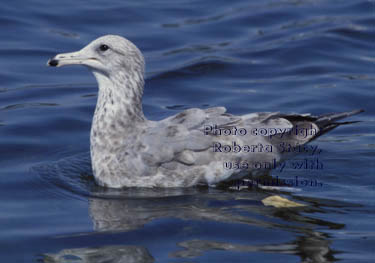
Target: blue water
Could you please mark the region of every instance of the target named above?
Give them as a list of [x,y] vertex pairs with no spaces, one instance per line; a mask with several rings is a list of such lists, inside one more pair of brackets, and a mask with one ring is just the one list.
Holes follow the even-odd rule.
[[[65,1],[60,3],[43,0],[19,1],[4,2],[0,9],[0,223],[0,262],[335,262],[373,262],[375,235],[374,152],[375,6],[373,1],[360,0],[342,1],[303,0],[225,1],[162,0],[158,1]],[[201,187],[189,189],[131,189],[120,191],[103,189],[95,185],[90,171],[89,148],[89,133],[97,92],[96,81],[87,70],[79,67],[49,68],[45,66],[48,58],[58,53],[78,50],[96,37],[109,33],[122,35],[134,42],[143,51],[147,65],[147,77],[144,100],[145,113],[148,118],[158,120],[192,107],[225,106],[231,114],[242,114],[257,111],[273,111],[321,114],[363,108],[367,112],[352,118],[363,122],[338,128],[314,142],[324,151],[320,157],[325,167],[321,170],[303,170],[289,169],[273,176],[318,180],[322,187],[301,187],[291,192],[262,191],[253,189],[239,191]],[[261,200],[274,193],[307,205],[303,208],[285,209],[264,206]]]

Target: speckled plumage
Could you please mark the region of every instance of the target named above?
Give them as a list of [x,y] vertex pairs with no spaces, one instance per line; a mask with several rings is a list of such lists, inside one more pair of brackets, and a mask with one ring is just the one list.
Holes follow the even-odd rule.
[[[93,73],[97,80],[99,88],[98,99],[92,124],[90,140],[93,173],[98,184],[114,188],[125,187],[187,187],[202,183],[212,184],[253,174],[264,172],[264,169],[233,170],[225,169],[223,165],[224,161],[270,162],[283,160],[285,156],[276,149],[276,145],[280,140],[263,136],[216,136],[212,134],[204,135],[204,125],[216,125],[220,127],[242,127],[250,130],[255,127],[283,129],[296,127],[314,127],[319,133],[303,138],[292,135],[284,139],[293,145],[308,143],[319,135],[337,126],[333,121],[358,113],[359,111],[315,117],[308,115],[288,115],[276,113],[254,113],[241,116],[235,116],[227,113],[224,107],[205,109],[190,109],[160,121],[150,121],[145,118],[142,108],[142,98],[144,83],[144,59],[138,48],[128,40],[119,36],[107,35],[95,40],[78,52],[60,54],[49,60],[49,65],[56,66],[79,64],[87,66]],[[213,143],[218,142],[224,145],[230,144],[234,141],[239,145],[275,145],[274,152],[228,153],[213,152]]]

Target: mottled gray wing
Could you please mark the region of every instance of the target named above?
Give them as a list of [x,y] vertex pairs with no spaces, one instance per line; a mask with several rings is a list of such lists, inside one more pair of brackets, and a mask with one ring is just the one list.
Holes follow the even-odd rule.
[[241,117],[231,115],[226,113],[225,107],[216,107],[203,110],[195,108],[186,110],[176,115],[170,117],[159,122],[151,122],[143,137],[144,144],[147,145],[142,157],[150,165],[160,165],[167,162],[175,161],[190,165],[195,163],[193,155],[188,152],[197,152],[206,150],[212,146],[213,137],[204,134],[204,129],[205,125],[214,123],[221,126],[232,125],[241,121]]
[[[294,114],[288,115],[268,112],[247,114],[241,116],[237,116],[226,113],[225,108],[220,107],[202,110],[194,108],[182,112],[159,122],[151,122],[143,137],[143,141],[146,148],[142,153],[142,159],[150,166],[158,167],[166,164],[177,163],[187,165],[210,162],[209,158],[205,159],[197,159],[199,155],[194,153],[208,150],[212,146],[215,141],[223,140],[225,136],[215,136],[212,134],[205,135],[205,127],[211,125],[216,125],[217,128],[228,128],[235,126],[238,128],[244,128],[249,132],[254,129],[274,130],[273,137],[259,135],[255,136],[250,134],[240,138],[242,143],[252,145],[268,142],[276,146],[282,141],[289,143],[293,146],[297,144],[304,144],[310,141],[314,136],[304,138],[297,136],[286,136],[282,138],[278,136],[287,130],[292,129],[297,125],[301,127],[313,126],[319,130],[313,121],[315,118],[307,116]],[[236,157],[253,158],[258,158],[261,154],[241,156],[237,154]]]

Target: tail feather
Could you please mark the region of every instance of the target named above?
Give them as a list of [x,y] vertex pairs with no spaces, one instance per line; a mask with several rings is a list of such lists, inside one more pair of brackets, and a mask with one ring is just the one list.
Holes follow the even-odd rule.
[[358,110],[354,110],[349,112],[337,113],[333,113],[319,116],[315,122],[318,126],[320,130],[319,136],[326,133],[331,130],[337,127],[338,126],[356,123],[361,122],[359,121],[355,121],[337,122],[335,121],[345,118],[358,114],[365,111],[362,109]]
[[[318,126],[323,125],[323,126],[329,123],[332,123],[338,120],[352,116],[360,113],[365,111],[362,109],[358,109],[360,110],[355,110],[348,112],[337,113],[333,113],[322,115],[317,118],[316,123]],[[350,124],[348,123],[342,123],[345,124]]]

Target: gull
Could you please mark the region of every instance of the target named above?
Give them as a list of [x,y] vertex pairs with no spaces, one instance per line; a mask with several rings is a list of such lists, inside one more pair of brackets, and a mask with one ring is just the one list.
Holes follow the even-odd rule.
[[[141,51],[129,40],[117,35],[106,35],[96,39],[80,50],[76,52],[58,54],[49,60],[47,65],[54,67],[70,65],[84,65],[94,74],[98,84],[98,96],[90,134],[90,150],[93,175],[99,185],[112,188],[133,187],[189,187],[200,184],[215,185],[220,183],[263,174],[269,172],[272,167],[266,164],[278,164],[300,152],[296,151],[321,135],[342,124],[348,124],[354,122],[336,122],[341,119],[362,112],[361,110],[315,116],[308,114],[284,114],[277,112],[267,112],[251,113],[239,116],[228,114],[223,106],[204,109],[191,108],[159,121],[148,120],[143,113],[142,100],[144,85],[145,62]],[[309,152],[307,147],[301,150]]]

